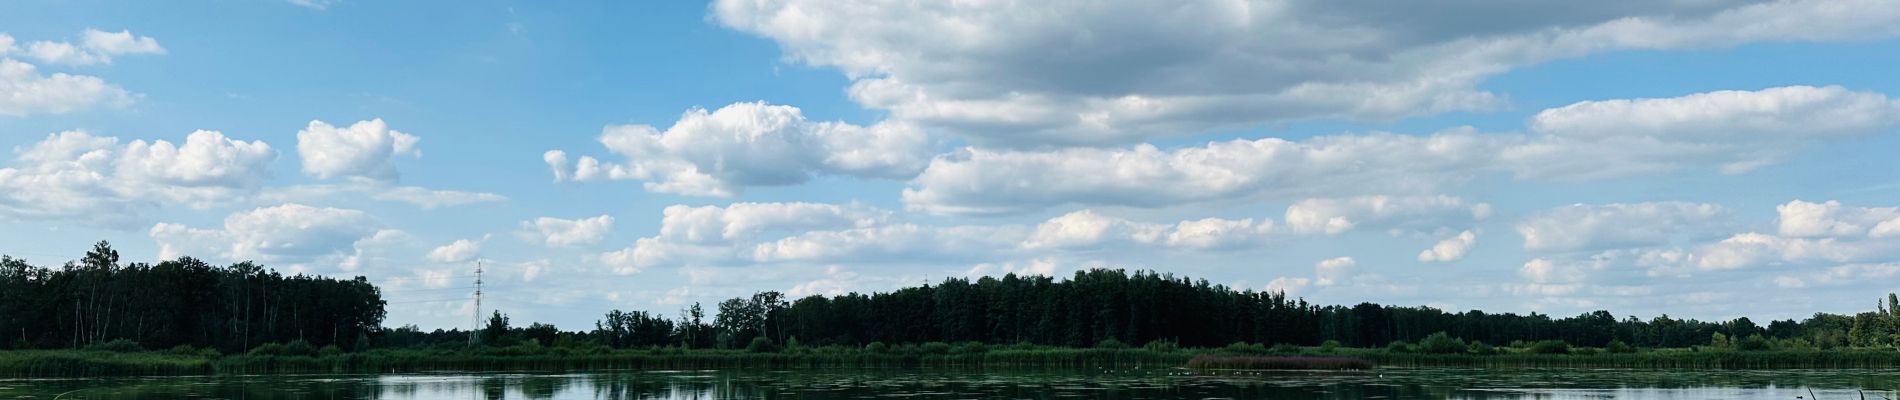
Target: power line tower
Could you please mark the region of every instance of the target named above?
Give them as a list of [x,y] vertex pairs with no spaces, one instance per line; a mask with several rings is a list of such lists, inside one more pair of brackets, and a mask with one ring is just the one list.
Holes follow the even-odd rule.
[[483,282],[482,278],[483,270],[482,260],[478,259],[475,273],[474,312],[472,318],[472,324],[469,339],[469,345],[472,346],[478,343],[478,337],[481,327],[481,306],[483,291]]

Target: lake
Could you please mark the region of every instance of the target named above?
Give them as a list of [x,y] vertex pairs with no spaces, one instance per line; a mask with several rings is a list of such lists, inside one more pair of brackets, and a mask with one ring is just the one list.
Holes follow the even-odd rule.
[[0,399],[23,398],[52,399],[152,398],[343,399],[349,398],[432,399],[727,399],[998,398],[1023,399],[1092,398],[1133,399],[1221,398],[1240,399],[1586,399],[1807,399],[1811,390],[1820,399],[1868,399],[1900,399],[1900,370],[1660,371],[1638,370],[1491,370],[1434,368],[1430,369],[1385,369],[1363,372],[1282,372],[1197,374],[1175,369],[1059,371],[830,370],[764,371],[623,371],[558,374],[505,373],[491,374],[444,373],[440,374],[223,376],[80,379],[0,379]]

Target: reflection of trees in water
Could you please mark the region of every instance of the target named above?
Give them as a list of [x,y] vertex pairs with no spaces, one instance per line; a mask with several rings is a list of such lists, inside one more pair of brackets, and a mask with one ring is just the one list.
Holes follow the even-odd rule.
[[694,373],[672,374],[626,373],[597,376],[589,381],[596,398],[607,399],[644,399],[648,398],[671,399],[699,399],[754,398],[760,397],[760,392],[742,383],[737,386],[727,374],[711,375],[702,375]]
[[[851,399],[902,394],[923,398],[1084,398],[1141,399],[1207,398],[1324,400],[1369,398],[1424,399],[1784,398],[1806,395],[1806,386],[1815,385],[1820,398],[1859,398],[1853,387],[1868,387],[1867,398],[1900,398],[1889,391],[1900,383],[1900,371],[1677,371],[1388,369],[1371,372],[1238,372],[1188,375],[1172,371],[892,371],[888,370],[828,371],[723,371],[623,372],[558,375],[508,374],[479,375],[307,376],[258,376],[90,379],[30,381],[26,394],[0,387],[0,398],[28,395],[44,399],[78,389],[65,398],[231,398],[256,399],[363,398],[373,399],[442,398],[480,398],[711,399],[748,398]],[[0,386],[20,388],[22,381],[0,382]]]

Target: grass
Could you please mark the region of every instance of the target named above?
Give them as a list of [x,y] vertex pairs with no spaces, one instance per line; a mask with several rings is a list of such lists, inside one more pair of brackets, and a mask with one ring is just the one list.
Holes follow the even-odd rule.
[[1594,368],[1688,369],[1900,368],[1900,352],[1889,348],[1744,351],[1696,349],[1649,349],[1614,353],[1579,347],[1562,354],[1538,354],[1529,349],[1500,348],[1491,353],[1424,354],[1397,348],[1353,348],[1239,345],[1208,349],[1140,347],[1071,348],[1028,345],[937,344],[854,347],[796,347],[773,352],[666,348],[614,350],[599,346],[547,347],[536,345],[470,349],[458,347],[383,349],[352,353],[329,350],[298,353],[255,351],[246,354],[220,355],[214,351],[185,349],[145,352],[94,350],[44,350],[0,351],[0,377],[55,377],[300,373],[375,373],[445,371],[570,371],[623,369],[846,368],[1168,368],[1183,367],[1219,369],[1367,369],[1373,367]]

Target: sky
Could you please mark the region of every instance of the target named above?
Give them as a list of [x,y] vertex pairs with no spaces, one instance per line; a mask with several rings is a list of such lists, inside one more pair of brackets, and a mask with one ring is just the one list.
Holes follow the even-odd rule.
[[1280,291],[1321,304],[1378,303],[1568,316],[1603,308],[1620,316],[1777,319],[1865,311],[1900,282],[1900,75],[1900,3],[1888,0],[1679,0],[1636,2],[1409,2],[1216,0],[1192,2],[765,0],[512,2],[508,1],[400,2],[341,0],[138,2],[25,0],[0,5],[0,251],[48,267],[79,258],[96,241],[108,239],[128,263],[195,257],[219,264],[253,260],[284,272],[370,279],[384,289],[390,326],[459,327],[469,325],[476,266],[484,268],[483,310],[584,330],[610,308],[676,314],[681,307],[774,289],[795,297],[884,291],[954,278],[1031,274],[1061,277],[1094,268],[1159,271],[1243,290]]

